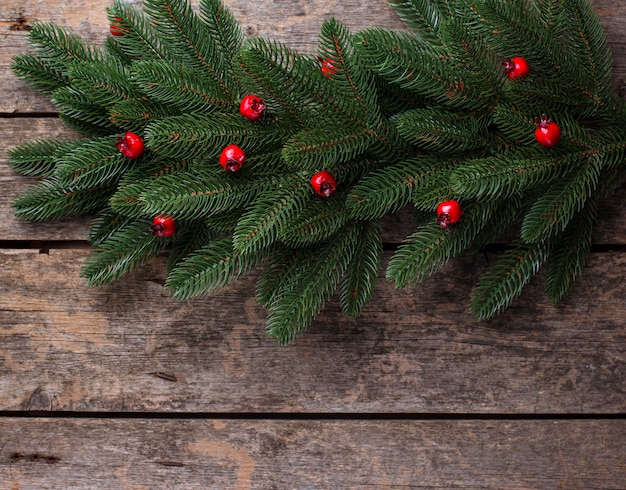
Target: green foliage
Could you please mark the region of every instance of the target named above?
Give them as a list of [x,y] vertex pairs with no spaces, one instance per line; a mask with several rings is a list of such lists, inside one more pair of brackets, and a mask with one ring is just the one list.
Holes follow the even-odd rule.
[[[312,248],[296,249],[292,258],[287,263],[281,262],[280,265],[286,266],[277,281],[272,281],[267,275],[261,283],[262,287],[259,295],[263,298],[268,298],[264,302],[269,311],[267,326],[267,332],[281,344],[289,343],[303,333],[338,287],[354,256],[362,234],[359,226],[346,226],[329,240]],[[275,273],[275,269],[267,269]]]
[[93,286],[102,285],[119,279],[162,251],[168,246],[169,240],[158,237],[152,234],[149,227],[149,222],[136,221],[124,224],[98,245],[97,253],[91,254],[80,274],[87,279],[87,285]]
[[[591,237],[602,204],[626,179],[626,102],[611,90],[612,60],[601,26],[587,0],[391,0],[408,31],[373,28],[354,34],[335,18],[321,25],[317,54],[302,54],[270,39],[245,39],[233,13],[219,0],[201,0],[195,10],[187,0],[144,0],[143,7],[115,0],[106,15],[122,36],[109,36],[101,48],[53,24],[35,23],[29,37],[29,52],[14,57],[13,71],[33,87],[49,95],[65,125],[83,136],[77,140],[38,140],[21,143],[9,152],[9,165],[16,171],[40,180],[15,200],[15,215],[34,222],[78,214],[95,215],[88,239],[96,249],[82,272],[91,286],[115,281],[162,251],[169,251],[167,286],[174,298],[187,299],[213,293],[258,268],[257,299],[268,311],[267,330],[281,345],[299,337],[335,292],[344,315],[358,315],[371,299],[381,271],[383,240],[377,220],[406,207],[413,207],[417,229],[397,249],[389,261],[385,276],[397,287],[410,287],[433,275],[458,255],[480,252],[488,244],[513,237],[514,243],[481,278],[469,307],[480,320],[490,318],[509,307],[545,262],[545,293],[555,301],[562,298],[581,274],[591,249]],[[555,147],[543,148],[535,139],[536,122],[544,114],[560,126],[563,138]],[[133,161],[119,154],[115,141],[129,130],[145,139],[145,152]],[[435,220],[438,203],[456,198],[463,206],[464,216],[445,230]],[[247,154],[243,167],[235,173],[220,168],[219,153],[228,144],[238,144]],[[308,182],[321,169],[332,173],[339,186],[328,199],[315,195]],[[250,121],[239,113],[240,99],[249,93],[263,98],[267,110],[259,120]],[[173,237],[161,238],[151,232],[152,218],[163,214],[174,217],[178,229]],[[531,69],[527,78],[509,79],[502,63],[515,56],[525,57]]]
[[356,232],[360,234],[355,241],[354,250],[340,284],[340,300],[343,313],[349,316],[357,316],[369,302],[374,293],[381,265],[383,249],[380,229],[376,223],[371,221],[365,221],[350,225],[357,227]]
[[279,235],[284,222],[289,222],[290,218],[299,214],[306,204],[312,193],[309,186],[305,186],[305,180],[300,176],[296,176],[286,180],[276,187],[271,187],[261,192],[255,200],[253,205],[246,210],[238,221],[233,237],[234,248],[241,253],[257,252],[268,247],[274,243]]
[[41,177],[49,176],[53,171],[59,159],[58,156],[64,154],[68,148],[72,146],[73,142],[65,140],[30,140],[22,143],[14,147],[9,150],[9,164],[12,169],[25,175]]
[[490,219],[496,208],[493,202],[483,202],[467,206],[465,212],[467,216],[455,226],[453,230],[443,228],[435,221],[430,222],[408,237],[393,255],[387,268],[387,279],[393,282],[398,289],[417,284],[422,281],[443,267],[451,258],[459,255],[469,248],[478,234],[490,224]]
[[461,114],[450,112],[440,109],[423,108],[406,111],[395,120],[399,133],[410,142],[422,149],[439,153],[453,153],[483,148],[489,143],[490,137],[487,127],[487,120]]
[[480,280],[474,292],[470,305],[470,310],[480,320],[491,318],[506,309],[521,293],[523,288],[539,270],[540,266],[546,261],[549,251],[549,246],[544,242],[519,244],[505,252]]
[[111,184],[90,189],[74,190],[68,187],[54,178],[48,178],[32,186],[22,193],[13,204],[15,216],[30,221],[44,221],[58,219],[65,216],[83,214],[87,215],[97,212],[105,206],[111,192],[115,186]]
[[234,250],[231,237],[212,241],[186,256],[169,274],[166,286],[173,291],[173,296],[178,299],[188,299],[210,294],[222,288],[248,273],[265,258],[267,251],[263,253],[245,254],[238,253]]
[[546,269],[545,289],[548,296],[555,301],[561,300],[572,287],[576,278],[581,275],[591,249],[593,229],[597,221],[597,206],[594,200],[589,200],[583,209],[574,216],[556,242],[550,255]]

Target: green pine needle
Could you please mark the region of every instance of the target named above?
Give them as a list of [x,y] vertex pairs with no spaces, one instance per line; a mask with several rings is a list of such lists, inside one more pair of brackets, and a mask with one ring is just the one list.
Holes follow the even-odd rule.
[[422,281],[440,269],[452,258],[459,255],[470,247],[476,237],[485,227],[489,226],[490,219],[497,207],[495,202],[483,202],[466,206],[465,214],[458,223],[451,225],[448,229],[444,229],[434,220],[422,227],[416,232],[408,237],[392,256],[388,265],[386,275],[387,279],[393,282],[396,288],[402,288],[412,286]]
[[326,302],[338,287],[353,256],[360,235],[358,227],[346,227],[335,235],[330,241],[297,254],[294,258],[294,263],[289,272],[289,281],[279,280],[272,292],[270,310],[267,321],[267,333],[283,345],[293,341],[309,327]]
[[20,195],[13,204],[15,216],[33,222],[55,220],[65,216],[85,214],[91,214],[99,211],[105,207],[111,194],[115,190],[115,185],[111,184],[100,187],[78,190],[70,188],[52,177],[50,177],[29,188]]
[[342,311],[346,316],[358,316],[366,305],[370,302],[375,290],[381,266],[383,247],[379,226],[375,222],[366,221],[354,224],[355,227],[361,227],[358,231],[360,235],[355,243],[355,249],[340,285],[340,300]]
[[267,249],[261,253],[249,254],[239,254],[233,248],[232,238],[225,238],[212,241],[189,255],[172,269],[167,278],[166,287],[172,290],[174,298],[184,300],[208,295],[228,285],[247,274],[267,256]]
[[546,261],[549,251],[549,246],[544,242],[527,244],[517,244],[514,248],[507,250],[489,270],[484,274],[474,292],[470,304],[470,311],[480,320],[492,318],[506,309],[518,298],[524,287],[538,271],[541,265]]
[[81,271],[81,276],[87,278],[87,286],[97,286],[106,284],[119,279],[157,255],[169,245],[170,240],[156,236],[150,231],[150,222],[141,220],[130,223],[111,234],[99,244],[97,251],[88,258]]
[[521,238],[528,243],[543,241],[563,231],[575,214],[580,211],[596,187],[599,178],[601,162],[596,158],[591,158],[582,167],[553,183],[546,191],[534,204],[524,218],[521,228]]
[[9,157],[8,164],[12,169],[25,175],[40,177],[50,176],[58,162],[58,155],[65,153],[67,149],[71,148],[77,142],[70,140],[50,140],[32,140],[24,142],[9,150]]
[[309,199],[304,207],[295,215],[290,217],[280,228],[280,241],[290,247],[295,248],[307,247],[319,242],[324,241],[341,229],[348,222],[344,204],[345,200],[345,194],[339,190],[327,199]]
[[280,186],[268,189],[259,194],[252,205],[246,210],[240,219],[233,235],[233,242],[235,250],[243,254],[257,252],[267,248],[275,242],[280,234],[283,224],[288,223],[293,216],[297,216],[307,204],[308,200],[313,197],[311,189],[303,175],[297,175],[281,182]]
[[295,169],[308,170],[313,170],[317,168],[327,167],[339,161],[345,161],[353,159],[367,151],[374,141],[373,134],[366,128],[329,126],[321,128],[316,128],[298,133],[291,137],[283,147],[283,157],[288,164]]
[[487,120],[461,114],[453,113],[440,109],[425,108],[406,111],[397,118],[396,123],[399,133],[411,143],[423,149],[440,153],[451,153],[477,149],[485,147],[491,141],[486,126]]
[[545,284],[545,290],[548,297],[554,301],[559,301],[568,293],[575,281],[582,273],[591,249],[592,235],[597,219],[597,207],[594,201],[590,199],[585,206],[570,222],[562,234],[558,237],[547,262]]

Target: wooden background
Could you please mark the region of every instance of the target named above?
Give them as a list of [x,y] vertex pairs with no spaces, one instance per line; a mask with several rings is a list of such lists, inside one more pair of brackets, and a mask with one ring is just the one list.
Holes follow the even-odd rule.
[[[604,211],[587,271],[566,301],[555,306],[545,299],[540,282],[534,283],[507,313],[490,322],[476,322],[465,309],[473,286],[491,258],[486,255],[458,261],[421,286],[399,292],[383,281],[362,318],[340,319],[338,305],[332,302],[311,329],[293,345],[281,348],[264,334],[265,313],[254,301],[254,280],[241,282],[213,298],[182,303],[172,301],[162,286],[166,259],[159,259],[117,284],[88,290],[78,273],[89,252],[85,239],[89,220],[77,219],[34,225],[13,219],[9,203],[33,181],[17,175],[6,166],[6,149],[26,139],[66,135],[49,101],[22,85],[10,72],[11,57],[25,50],[27,29],[34,20],[55,21],[99,43],[109,33],[105,13],[108,0],[1,0],[0,23],[0,287],[0,489],[113,489],[194,488],[333,489],[356,488],[626,489],[626,347],[624,288],[626,273],[626,189],[622,189]],[[249,35],[270,36],[305,51],[314,51],[320,22],[332,14],[354,29],[367,26],[402,27],[384,1],[330,0],[227,0]],[[615,56],[615,90],[623,90],[626,78],[626,0],[593,0]],[[409,225],[387,220],[386,242],[394,244],[411,231]]]

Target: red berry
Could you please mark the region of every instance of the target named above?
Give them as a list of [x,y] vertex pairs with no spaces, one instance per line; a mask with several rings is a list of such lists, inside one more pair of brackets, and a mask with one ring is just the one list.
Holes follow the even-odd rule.
[[530,69],[528,64],[526,60],[522,57],[514,57],[514,58],[505,60],[503,64],[505,73],[506,73],[509,79],[514,80],[512,79],[524,78],[530,74]]
[[437,215],[437,220],[439,224],[442,228],[447,229],[449,225],[457,223],[460,220],[464,213],[461,208],[460,204],[455,200],[449,200],[439,204],[436,211]]
[[239,109],[241,114],[245,117],[251,120],[255,120],[261,117],[266,107],[263,101],[260,97],[253,95],[246,95],[241,101]]
[[227,170],[234,172],[239,170],[242,166],[245,160],[246,156],[244,151],[236,145],[232,144],[225,147],[222,151],[219,158],[219,162],[222,167]]
[[131,132],[127,132],[124,136],[119,138],[115,144],[121,153],[128,158],[134,159],[140,157],[144,150],[144,144],[142,138],[138,135]]
[[110,27],[110,31],[111,35],[116,36],[124,36],[125,32],[120,28],[120,24],[123,18],[119,17],[115,17],[114,21],[115,21]]
[[169,237],[175,234],[176,228],[176,222],[173,217],[161,215],[157,216],[153,219],[153,223],[150,228],[153,234],[159,237]]
[[313,176],[311,180],[311,185],[314,191],[319,195],[323,197],[328,197],[336,190],[337,184],[334,178],[330,172],[326,171],[320,171]]
[[535,136],[538,143],[543,146],[550,147],[557,145],[561,137],[561,132],[560,127],[549,119],[548,119],[545,114],[536,122],[537,127],[535,131]]
[[334,65],[335,60],[331,56],[325,59],[319,58],[321,62],[321,70],[323,74],[326,78],[330,78],[338,72]]

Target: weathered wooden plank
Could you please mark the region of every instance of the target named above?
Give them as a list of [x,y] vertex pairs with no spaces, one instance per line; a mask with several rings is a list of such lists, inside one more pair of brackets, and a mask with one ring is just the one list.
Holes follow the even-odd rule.
[[436,277],[411,290],[397,291],[384,281],[364,315],[357,319],[340,318],[337,303],[333,301],[304,336],[288,347],[280,347],[264,333],[265,312],[256,304],[252,278],[240,282],[214,297],[186,302],[174,302],[163,287],[165,259],[152,261],[141,273],[136,273],[114,285],[96,289],[85,288],[78,272],[88,252],[72,250],[50,250],[49,255],[30,250],[1,250],[0,255],[0,410],[27,410],[205,412],[412,413],[623,413],[626,409],[626,339],[623,271],[626,267],[626,253],[593,254],[586,273],[566,301],[556,306],[545,300],[539,284],[532,286],[506,314],[490,322],[478,322],[465,311],[471,288],[485,265],[485,257],[455,262]]
[[363,421],[231,420],[162,420],[24,419],[6,418],[0,420],[3,443],[0,456],[0,476],[7,488],[34,489],[147,489],[151,488],[202,489],[296,488],[301,489],[394,488],[448,489],[452,488],[509,490],[535,488],[579,488],[589,490],[620,490],[626,487],[625,448],[626,422],[618,420],[524,421]]

